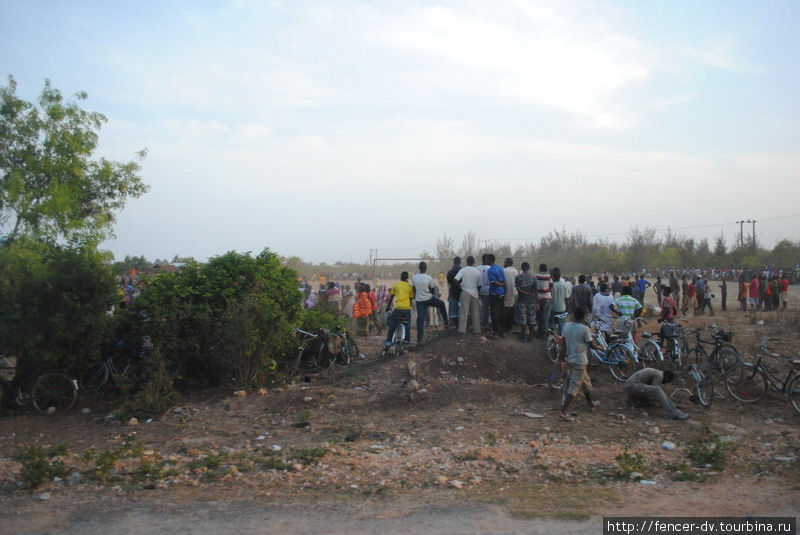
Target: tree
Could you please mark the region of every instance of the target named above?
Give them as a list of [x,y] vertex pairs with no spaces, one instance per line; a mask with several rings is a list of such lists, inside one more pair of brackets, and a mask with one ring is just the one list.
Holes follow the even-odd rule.
[[459,251],[462,257],[466,259],[466,257],[470,256],[474,256],[477,252],[477,238],[476,234],[472,230],[468,230],[463,237],[461,247]]
[[74,101],[66,102],[60,92],[47,80],[36,104],[16,97],[16,81],[9,75],[7,86],[0,86],[0,230],[9,242],[25,237],[56,243],[62,240],[75,245],[96,244],[110,235],[116,212],[121,209],[129,198],[139,197],[148,189],[139,176],[140,163],[147,151],[141,150],[133,161],[123,163],[93,157],[99,138],[98,131],[107,120],[101,113],[83,110],[78,103],[88,97],[85,92],[76,93]]
[[440,262],[446,262],[450,260],[455,256],[454,241],[452,237],[448,237],[446,233],[436,242],[436,247],[437,257]]

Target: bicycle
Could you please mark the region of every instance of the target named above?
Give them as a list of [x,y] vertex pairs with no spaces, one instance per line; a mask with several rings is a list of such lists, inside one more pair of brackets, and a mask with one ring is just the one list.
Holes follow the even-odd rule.
[[[684,358],[681,348],[680,335],[675,328],[677,324],[667,324],[671,329],[667,329],[666,337],[662,339],[658,332],[658,343],[652,340],[653,333],[642,332],[643,344],[640,353],[644,366],[657,368],[670,367],[675,374],[676,379],[683,383],[691,380],[690,387],[680,387],[672,392],[671,399],[677,393],[683,391],[689,392],[691,401],[699,404],[705,408],[709,408],[713,402],[714,392],[712,367],[709,362],[708,356],[701,347],[702,352],[695,352],[695,359]],[[660,342],[665,342],[667,350],[667,356],[665,359]]]
[[[726,379],[726,387],[731,396],[742,402],[751,403],[759,401],[764,394],[772,391],[786,398],[797,412],[800,413],[800,360],[793,360],[772,352],[769,344],[778,340],[767,338],[760,343],[756,353],[757,359],[755,363],[747,362],[741,362],[735,369],[730,371]],[[791,367],[783,381],[776,375],[770,372],[763,362],[765,356],[781,359],[789,363]]]
[[328,368],[335,363],[345,365],[350,364],[354,357],[359,355],[359,347],[347,331],[340,333],[321,328],[319,335],[297,328],[295,332],[301,339],[296,356],[290,368],[290,375],[296,374],[300,367],[309,342],[316,341],[315,350],[311,352],[305,360],[308,367],[314,370],[320,371]]
[[554,363],[559,362],[566,353],[565,341],[561,333],[564,320],[568,314],[568,311],[554,316],[555,322],[551,322],[546,334],[545,347],[549,360]]
[[14,383],[17,368],[16,357],[0,353],[0,405],[4,402],[7,397],[14,396],[9,399],[19,406],[29,403],[40,413],[50,415],[67,411],[73,407],[77,399],[78,391],[78,384],[75,379],[65,374],[56,372],[47,372],[39,375],[30,391],[26,392],[20,385]]
[[398,317],[396,326],[389,346],[384,346],[382,352],[382,356],[387,356],[387,354],[392,353],[395,357],[399,357],[402,355],[403,351],[410,343],[406,338],[407,325],[404,318]]
[[[589,320],[589,326],[595,328],[591,335],[594,342],[602,348],[596,349],[590,345],[587,354],[589,366],[596,366],[600,365],[608,367],[610,374],[618,381],[624,381],[628,376],[628,370],[632,368],[631,363],[635,358],[628,348],[619,343],[614,346],[609,347],[602,333],[598,328],[602,323],[596,316]],[[555,389],[559,389],[563,387],[561,364],[562,360],[555,364],[548,375],[548,384]],[[616,337],[612,335],[610,340],[615,341]]]
[[[742,362],[737,349],[728,343],[732,340],[732,333],[723,330],[713,323],[712,325],[706,327],[711,330],[711,340],[702,340],[700,333],[704,330],[700,328],[695,329],[692,333],[695,338],[695,346],[688,351],[686,362],[693,362],[697,363],[707,361],[713,371],[717,371],[721,372],[723,378],[727,376],[729,372],[737,367]],[[714,345],[713,351],[709,354],[702,345]]]

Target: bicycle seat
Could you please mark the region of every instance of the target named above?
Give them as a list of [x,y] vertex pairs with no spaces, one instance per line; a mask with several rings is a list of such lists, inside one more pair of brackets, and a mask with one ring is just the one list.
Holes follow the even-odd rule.
[[612,341],[617,341],[619,337],[615,334],[611,334],[610,336],[609,334],[609,340]]
[[555,315],[554,317],[561,319],[564,319],[568,314],[568,312],[563,312],[563,313]]
[[642,335],[643,338],[648,339],[652,337],[653,336],[652,333],[643,332]]

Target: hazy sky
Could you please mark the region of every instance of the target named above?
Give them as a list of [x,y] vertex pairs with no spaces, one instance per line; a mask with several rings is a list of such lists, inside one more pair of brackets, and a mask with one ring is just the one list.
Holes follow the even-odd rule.
[[143,254],[149,258],[188,255],[203,258],[233,250],[259,252],[263,247],[317,261],[365,260],[371,247],[386,255],[415,255],[445,232],[459,239],[470,228],[481,238],[535,239],[556,227],[622,240],[630,225],[682,228],[687,235],[712,238],[723,229],[730,244],[738,232],[737,219],[758,218],[757,233],[770,246],[779,238],[800,239],[800,31],[800,2],[752,1],[457,1],[449,2],[91,1],[0,0],[0,75],[13,74],[22,97],[35,99],[46,77],[67,95],[85,89],[90,97],[84,106],[108,115],[99,153],[116,160],[130,159],[141,147],[150,150],[141,173],[151,192],[126,206],[115,228],[117,238],[104,244],[118,256]]

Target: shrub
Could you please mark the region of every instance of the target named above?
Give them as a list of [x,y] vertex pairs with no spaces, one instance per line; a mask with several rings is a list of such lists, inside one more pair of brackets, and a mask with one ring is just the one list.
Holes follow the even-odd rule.
[[105,315],[116,299],[114,278],[101,253],[90,248],[69,248],[22,240],[0,247],[0,338],[4,346],[1,350],[18,355],[19,376],[27,377],[44,368],[61,368],[79,370],[100,360],[101,346],[111,327],[111,319]]
[[24,486],[31,489],[39,486],[43,483],[57,477],[63,477],[67,474],[67,469],[60,457],[66,454],[67,449],[66,445],[61,446],[55,450],[46,453],[40,445],[32,445],[21,450],[16,457],[21,464],[22,468],[20,473]]
[[211,259],[206,265],[191,263],[177,273],[160,273],[148,282],[136,302],[133,311],[127,315],[125,330],[133,341],[146,334],[151,337],[177,387],[184,390],[227,384],[254,386],[275,378],[278,367],[295,346],[293,327],[300,314],[300,295],[297,290],[296,275],[291,269],[282,266],[278,255],[266,250],[257,256],[233,252]]
[[729,454],[735,446],[729,443],[723,443],[719,435],[710,431],[707,425],[703,433],[693,438],[688,445],[686,453],[688,458],[694,463],[699,466],[711,465],[713,469],[719,471],[724,470],[728,460]]

